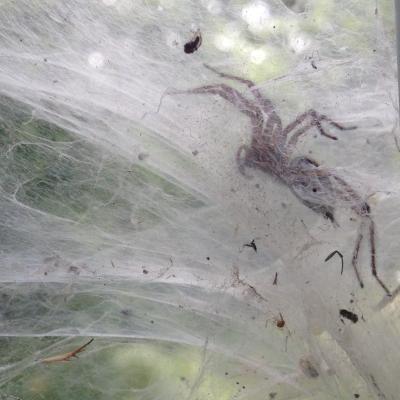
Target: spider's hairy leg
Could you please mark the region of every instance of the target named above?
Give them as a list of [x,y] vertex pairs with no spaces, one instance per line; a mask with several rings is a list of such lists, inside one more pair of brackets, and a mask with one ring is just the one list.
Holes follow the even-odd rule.
[[223,98],[235,106],[243,113],[250,117],[252,121],[262,125],[263,121],[262,115],[258,106],[253,103],[236,90],[225,84],[216,84],[212,85],[207,85],[198,87],[193,89],[183,90],[168,89],[168,91],[164,94],[168,95],[187,94],[210,94],[217,95]]
[[[364,284],[361,278],[357,267],[359,250],[363,239],[363,236],[361,232],[359,232],[355,245],[353,252],[352,261],[352,265],[361,288],[364,288]],[[360,231],[362,226],[361,224]]]
[[365,220],[369,221],[370,254],[371,260],[370,264],[371,266],[371,272],[378,283],[381,286],[388,296],[391,296],[391,293],[387,287],[379,277],[377,273],[376,264],[375,228],[375,223],[371,216],[371,210],[369,204],[363,200],[360,196],[345,180],[334,174],[331,174],[332,178],[338,183],[340,188],[336,188],[336,192],[337,196],[351,204],[351,208],[357,215],[363,219],[361,223],[358,235],[353,253],[352,264],[361,287],[362,289],[364,285],[357,268],[359,248],[363,239],[362,230],[365,224]]
[[321,135],[329,138],[333,140],[337,140],[336,136],[329,134],[323,129],[321,122],[324,121],[328,123],[336,128],[340,130],[351,130],[356,129],[356,126],[345,127],[324,115],[320,114],[314,110],[310,109],[297,117],[294,121],[287,125],[282,134],[285,139],[289,133],[299,126],[308,118],[310,119],[305,126],[301,128],[296,132],[294,133],[289,142],[289,146],[295,146],[300,136],[307,132],[307,131],[313,127],[316,127],[319,131]]
[[244,84],[251,89],[251,92],[257,101],[258,104],[268,116],[274,109],[272,102],[263,96],[257,87],[257,86],[253,81],[246,79],[233,75],[221,72],[214,68],[206,64],[204,64],[205,67],[219,76],[228,79],[232,80],[237,81]]
[[370,239],[371,262],[371,266],[372,274],[379,284],[381,286],[388,296],[392,295],[390,291],[380,278],[378,277],[376,269],[376,258],[375,237],[375,224],[372,218],[369,216],[368,218],[370,221],[369,229]]
[[[375,224],[372,218],[368,215],[364,215],[363,217],[369,219],[369,229],[370,247],[371,267],[371,271],[372,275],[388,296],[391,296],[391,292],[379,277],[377,273],[376,264],[376,258],[375,235]],[[361,231],[365,225],[364,221],[362,221],[355,245],[353,253],[352,261],[352,265],[361,288],[363,288],[364,284],[360,276],[357,266],[358,262],[358,258],[360,246],[363,239],[363,235]]]

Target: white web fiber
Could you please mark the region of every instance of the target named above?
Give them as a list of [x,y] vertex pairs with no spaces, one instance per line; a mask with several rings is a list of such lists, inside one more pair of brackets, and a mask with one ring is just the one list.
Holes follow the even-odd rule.
[[[393,6],[390,0],[365,4],[355,0],[174,1],[160,0],[5,0],[0,5],[0,399],[280,399],[396,399],[398,395],[399,280],[399,168],[397,86],[395,64]],[[266,129],[269,112],[252,120],[248,109],[260,104],[246,85],[222,77],[205,66],[255,82],[285,127],[310,108],[351,130],[342,130],[323,120],[323,129],[338,140],[322,136],[315,125],[289,149],[275,125],[266,144],[265,136],[254,137],[258,124]],[[249,100],[240,102],[238,95],[184,92],[216,83],[230,86]],[[74,351],[91,338],[95,339],[75,360],[44,363],[40,360]],[[389,298],[371,271],[371,219],[374,223],[377,275],[393,294]],[[362,237],[358,260],[363,290],[352,266],[355,244]],[[242,145],[250,149],[243,175],[236,155]],[[193,53],[184,52],[184,45],[201,33],[202,39]],[[334,213],[334,222],[325,217],[327,210]]]

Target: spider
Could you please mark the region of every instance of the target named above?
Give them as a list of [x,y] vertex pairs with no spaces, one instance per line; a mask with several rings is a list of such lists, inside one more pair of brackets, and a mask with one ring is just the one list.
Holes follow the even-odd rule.
[[375,225],[369,205],[347,182],[332,171],[323,167],[315,160],[307,156],[292,156],[299,138],[312,128],[316,128],[321,135],[336,141],[337,137],[325,131],[323,123],[342,131],[357,129],[356,126],[345,127],[313,109],[308,110],[300,115],[285,127],[270,100],[264,97],[252,81],[221,72],[205,64],[205,67],[222,78],[242,83],[248,87],[252,98],[247,98],[237,90],[223,83],[207,85],[187,90],[166,89],[165,95],[188,94],[209,94],[219,96],[232,104],[242,113],[250,118],[252,135],[250,144],[240,146],[237,151],[236,158],[240,173],[246,176],[245,167],[257,169],[275,177],[289,188],[296,197],[307,207],[316,213],[320,214],[335,224],[334,212],[339,202],[344,203],[356,214],[361,218],[359,229],[353,252],[352,263],[359,286],[363,288],[364,284],[357,267],[359,250],[364,237],[363,233],[365,225],[368,224],[370,251],[370,264],[372,275],[389,297],[390,291],[377,274],[376,262]]

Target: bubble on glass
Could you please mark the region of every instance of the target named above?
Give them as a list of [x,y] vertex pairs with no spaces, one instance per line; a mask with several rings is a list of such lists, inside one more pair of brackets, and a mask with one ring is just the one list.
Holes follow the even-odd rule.
[[215,36],[214,43],[216,48],[222,51],[227,52],[233,49],[235,45],[235,40],[231,37],[225,34],[220,34]]
[[265,28],[271,14],[268,6],[262,1],[257,1],[248,4],[243,7],[241,15],[243,20],[248,24],[251,30],[261,30]]
[[89,65],[93,68],[99,68],[103,67],[104,63],[104,57],[102,53],[98,52],[92,52],[88,57],[88,61]]
[[296,53],[301,53],[305,51],[310,45],[310,40],[306,37],[301,35],[295,34],[297,35],[292,35],[289,42],[290,48]]
[[250,61],[255,64],[260,64],[264,62],[267,56],[265,49],[259,48],[258,49],[254,49],[250,54]]

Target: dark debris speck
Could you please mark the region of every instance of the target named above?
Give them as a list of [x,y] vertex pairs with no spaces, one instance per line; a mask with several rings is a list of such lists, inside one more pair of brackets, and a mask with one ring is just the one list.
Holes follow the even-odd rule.
[[341,316],[353,322],[353,323],[357,323],[358,321],[358,315],[352,312],[345,309],[342,309],[339,311]]

